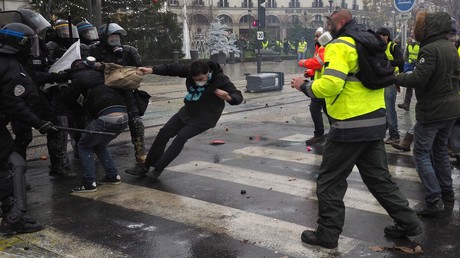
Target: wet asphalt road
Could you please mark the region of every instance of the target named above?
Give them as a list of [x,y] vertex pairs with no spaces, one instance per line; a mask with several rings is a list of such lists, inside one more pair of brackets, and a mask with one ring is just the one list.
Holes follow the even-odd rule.
[[[57,179],[47,176],[49,160],[40,160],[39,156],[46,155],[44,137],[37,135],[29,151],[28,173],[27,177],[33,188],[28,193],[29,213],[45,225],[46,229],[37,233],[0,238],[0,257],[402,257],[408,256],[394,246],[412,247],[420,246],[424,252],[420,257],[457,257],[460,253],[460,218],[459,203],[460,189],[459,170],[453,169],[456,200],[440,217],[423,220],[424,235],[396,241],[384,237],[383,228],[392,223],[391,219],[379,205],[363,183],[356,169],[349,177],[349,187],[345,198],[346,220],[338,250],[329,250],[301,244],[300,237],[302,230],[316,228],[317,204],[315,192],[315,180],[321,159],[322,145],[312,146],[309,152],[304,141],[313,135],[313,126],[308,110],[309,99],[289,87],[289,81],[294,75],[303,73],[292,60],[279,63],[264,62],[262,70],[282,71],[286,73],[284,90],[264,93],[245,93],[246,102],[238,106],[227,106],[224,114],[216,127],[190,140],[180,155],[164,172],[156,182],[126,174],[124,170],[134,164],[133,151],[128,132],[123,133],[109,146],[122,178],[122,184],[114,186],[99,186],[96,193],[72,194],[70,189],[80,183],[81,171],[79,161],[71,159],[72,168],[78,175],[77,179]],[[153,96],[147,114],[143,117],[146,128],[148,148],[162,124],[181,107],[184,93],[183,79],[148,76],[141,87]],[[424,198],[411,153],[398,152],[387,146],[390,172],[413,207],[420,205]],[[241,90],[245,89],[244,73],[255,73],[256,69],[254,63],[225,65],[224,70]],[[397,109],[401,136],[405,133],[414,118],[413,103],[410,112]],[[215,139],[226,141],[224,145],[209,145]],[[102,168],[98,165],[98,176],[103,177]],[[403,94],[399,94],[397,103],[401,102]],[[383,251],[374,251],[381,246]]]

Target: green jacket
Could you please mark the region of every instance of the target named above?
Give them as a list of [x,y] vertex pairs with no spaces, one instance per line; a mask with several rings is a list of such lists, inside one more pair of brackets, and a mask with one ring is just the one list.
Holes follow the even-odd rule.
[[410,74],[401,74],[397,76],[397,84],[405,87],[414,88],[417,100],[416,109],[416,119],[418,122],[425,123],[435,122],[453,119],[460,117],[460,108],[459,83],[460,59],[455,48],[448,39],[447,35],[450,31],[451,23],[450,17],[447,13],[442,12],[438,13],[428,13],[423,24],[423,37],[420,41],[420,50],[416,64],[416,69]]

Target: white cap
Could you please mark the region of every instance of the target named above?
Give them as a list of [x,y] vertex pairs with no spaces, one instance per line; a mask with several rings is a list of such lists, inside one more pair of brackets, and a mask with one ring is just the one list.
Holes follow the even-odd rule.
[[319,32],[320,33],[322,34],[323,32],[323,27],[319,27],[319,29],[318,27],[315,33],[315,34]]

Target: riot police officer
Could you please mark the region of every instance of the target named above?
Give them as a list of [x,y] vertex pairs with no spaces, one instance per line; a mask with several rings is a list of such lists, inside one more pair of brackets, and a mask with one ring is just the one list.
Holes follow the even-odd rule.
[[[95,57],[97,61],[109,63],[114,63],[126,66],[134,66],[138,67],[142,66],[141,58],[136,48],[128,45],[122,45],[121,40],[121,36],[126,36],[127,32],[122,27],[116,23],[103,24],[99,29],[99,32],[101,43],[91,51],[91,55]],[[144,163],[146,156],[144,134],[144,126],[140,116],[144,115],[140,113],[135,98],[135,94],[139,94],[137,90],[134,90],[131,97],[127,99],[128,112],[129,118],[129,123],[128,123],[131,135],[132,142],[134,146],[136,162],[137,162],[135,169],[139,168]]]
[[[21,61],[28,73],[36,83],[33,87],[41,86],[45,83],[49,83],[57,81],[67,81],[68,76],[64,73],[58,74],[51,74],[47,72],[48,68],[48,63],[46,57],[46,46],[43,40],[38,37],[33,37],[32,51],[30,56],[24,56]],[[31,125],[14,119],[11,123],[12,129],[15,135],[15,150],[26,160],[26,150],[32,139],[32,134]],[[28,9],[21,9],[17,11],[20,15],[20,22],[28,26],[37,33],[51,26],[47,20],[40,14]],[[49,121],[55,121],[56,117],[45,94],[41,89],[37,89],[38,97],[38,101],[31,107],[33,112],[41,119]],[[56,157],[58,154],[59,149],[53,148],[56,144],[62,142],[57,132],[47,134],[48,151],[51,157],[51,163],[57,163]]]
[[14,151],[14,142],[6,126],[9,120],[19,120],[36,128],[42,133],[46,133],[57,131],[52,123],[38,118],[29,108],[29,104],[36,100],[37,93],[32,79],[22,65],[21,61],[30,56],[32,38],[36,36],[35,32],[28,26],[20,23],[11,23],[4,26],[0,31],[0,97],[2,100],[0,103],[0,163],[10,163],[10,166],[4,166],[0,173],[0,198],[2,215],[3,219],[0,226],[0,232],[6,234],[26,233],[39,231],[45,228],[41,224],[34,220],[24,216],[27,208],[26,202],[25,183],[26,162],[18,153]]

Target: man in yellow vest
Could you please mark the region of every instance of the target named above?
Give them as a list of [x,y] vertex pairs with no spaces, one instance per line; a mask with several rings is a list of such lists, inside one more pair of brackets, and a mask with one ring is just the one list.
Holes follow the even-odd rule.
[[307,42],[306,42],[304,37],[303,36],[301,40],[298,44],[297,49],[297,61],[298,63],[301,59],[305,59],[306,55],[307,47]]
[[[308,244],[321,246],[329,249],[336,248],[345,221],[345,206],[343,201],[347,188],[347,179],[356,164],[364,182],[378,201],[394,220],[395,224],[385,228],[384,232],[388,237],[399,238],[418,235],[422,233],[420,222],[415,212],[410,208],[407,200],[393,181],[388,170],[387,158],[383,140],[386,130],[386,121],[384,95],[384,89],[373,90],[366,88],[353,74],[359,70],[358,57],[355,40],[346,33],[357,30],[361,33],[369,33],[363,26],[356,23],[348,9],[342,9],[333,12],[327,21],[327,29],[335,39],[326,46],[324,72],[322,77],[311,82],[305,81],[304,77],[296,77],[291,82],[291,87],[301,91],[310,98],[325,98],[328,114],[332,122],[323,151],[323,158],[319,171],[316,190],[318,201],[318,225],[316,231],[306,230],[301,235],[302,241]],[[370,44],[377,48],[381,47],[381,41],[366,34],[366,38],[371,38]]]
[[[385,140],[385,144],[399,143],[400,137],[398,125],[396,109],[396,105],[397,89],[395,85],[391,85],[393,86],[386,87],[384,91],[385,99],[385,103],[387,114],[387,119],[389,134],[389,138]],[[388,29],[381,27],[376,32],[382,39],[386,43],[387,47],[385,53],[388,59],[395,70],[395,75],[399,74],[399,69],[403,68],[404,64],[403,56],[400,49],[399,45],[392,42],[391,35]]]
[[[414,70],[418,55],[420,47],[418,43],[414,41],[413,41],[411,37],[408,37],[406,50],[404,55],[406,62],[404,65],[404,72],[410,72]],[[413,89],[411,88],[406,88],[405,94],[404,101],[403,103],[397,105],[398,107],[407,111],[409,111],[409,109],[411,101],[413,94]]]

